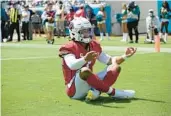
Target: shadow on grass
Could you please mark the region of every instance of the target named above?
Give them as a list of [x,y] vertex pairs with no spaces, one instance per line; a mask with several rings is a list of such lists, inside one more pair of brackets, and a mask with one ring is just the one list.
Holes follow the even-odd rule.
[[167,103],[164,101],[156,100],[144,98],[139,98],[125,99],[114,99],[109,97],[101,96],[99,96],[101,97],[96,100],[92,101],[86,101],[87,104],[95,105],[100,106],[112,108],[123,108],[125,107],[120,107],[111,105],[110,103],[117,103],[115,104],[121,103],[125,104],[126,103],[131,103],[133,101],[143,101],[150,102],[163,103]]
[[132,98],[134,99],[130,99],[136,101],[137,100],[138,101],[142,101],[153,102],[166,103],[165,101],[157,100],[150,99],[142,98]]
[[129,103],[132,101],[130,99],[118,100],[120,99],[115,100],[117,99],[113,99],[110,97],[105,96],[107,97],[104,96],[100,96],[97,100],[91,101],[84,101],[88,104],[89,104],[93,105],[106,107],[111,108],[125,108],[120,106],[115,106],[112,104],[111,106],[111,103],[118,103],[116,102],[120,103],[119,102],[125,103]]

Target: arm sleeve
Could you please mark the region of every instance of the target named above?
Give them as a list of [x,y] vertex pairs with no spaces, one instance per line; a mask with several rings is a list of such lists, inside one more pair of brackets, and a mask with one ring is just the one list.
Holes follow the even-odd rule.
[[103,52],[101,52],[98,58],[98,59],[101,63],[108,64],[108,63],[110,59],[111,58],[113,58],[111,56]]
[[81,68],[86,62],[84,59],[84,57],[77,59],[76,59],[74,54],[68,54],[63,57],[66,64],[71,70],[77,70]]
[[46,18],[46,12],[42,12],[44,13],[41,15],[41,17],[44,21]]

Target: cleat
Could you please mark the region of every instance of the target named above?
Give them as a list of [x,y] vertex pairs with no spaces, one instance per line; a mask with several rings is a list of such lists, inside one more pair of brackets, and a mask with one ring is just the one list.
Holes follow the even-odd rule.
[[160,41],[164,43],[166,43],[166,41],[162,38],[160,38]]
[[126,40],[122,39],[122,40],[119,41],[123,42],[128,42]]
[[135,41],[135,43],[138,43],[138,41]]
[[86,101],[90,101],[95,100],[99,97],[100,93],[99,91],[95,90],[89,90],[86,97]]
[[109,41],[112,39],[108,38],[108,42]]
[[163,39],[163,41],[166,45],[167,40],[165,39]]
[[130,40],[129,43],[134,43],[133,40]]
[[56,39],[52,39],[52,43],[50,44],[54,44],[55,40]]
[[135,91],[133,90],[115,90],[115,95],[111,97],[113,98],[120,99],[130,99],[134,97],[135,95]]
[[50,40],[47,40],[47,43],[50,44]]
[[92,90],[89,90],[86,97],[86,101],[92,101],[94,97],[93,98],[93,94]]
[[100,42],[104,40],[102,39],[99,40]]

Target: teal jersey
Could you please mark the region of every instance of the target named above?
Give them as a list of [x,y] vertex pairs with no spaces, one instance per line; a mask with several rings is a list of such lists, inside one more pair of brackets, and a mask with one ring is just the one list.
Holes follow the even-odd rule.
[[122,9],[122,13],[123,17],[125,15],[127,15],[127,10],[126,9]]
[[132,13],[133,11],[133,14],[138,15],[140,14],[140,10],[139,6],[137,6],[133,9]]
[[160,11],[160,17],[163,19],[169,19],[169,12],[166,8],[162,7]]

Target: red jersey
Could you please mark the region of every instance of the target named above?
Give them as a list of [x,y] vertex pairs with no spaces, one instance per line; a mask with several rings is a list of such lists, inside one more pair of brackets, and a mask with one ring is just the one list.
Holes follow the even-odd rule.
[[71,21],[75,18],[74,17],[75,12],[72,12],[66,15],[66,19],[67,21]]
[[[80,57],[85,56],[88,51],[78,42],[71,41],[66,44],[62,46],[61,47],[59,50],[61,54],[61,55],[68,54],[74,54],[76,58],[77,59],[82,58]],[[66,64],[63,58],[62,61],[62,67],[65,83],[66,86],[76,74],[77,70],[71,70]],[[89,43],[90,51],[96,51],[99,55],[102,51],[102,49],[99,43],[95,40],[94,40]],[[93,70],[93,67],[96,61],[97,60],[93,60],[93,61],[87,63],[82,67],[86,67],[84,66],[91,68],[89,69]]]
[[50,17],[54,18],[55,16],[55,12],[53,11],[47,11],[48,18],[49,17]]
[[84,9],[80,9],[76,11],[75,16],[76,17],[85,17],[85,14]]

